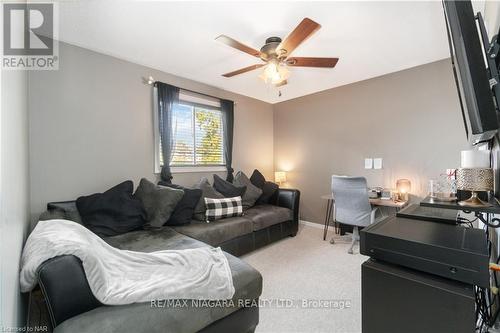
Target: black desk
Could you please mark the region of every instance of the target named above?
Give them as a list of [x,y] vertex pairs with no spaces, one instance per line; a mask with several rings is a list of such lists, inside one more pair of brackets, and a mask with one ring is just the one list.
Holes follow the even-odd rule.
[[458,212],[453,210],[433,207],[424,206],[417,204],[413,204],[408,207],[402,210],[397,212],[396,216],[398,217],[414,219],[426,221],[436,222],[450,224],[454,225],[458,224],[457,219]]
[[500,219],[493,216],[495,214],[500,214],[500,205],[493,196],[489,201],[490,206],[481,207],[471,206],[462,206],[457,203],[457,201],[447,202],[437,201],[429,197],[427,197],[419,203],[420,205],[426,207],[433,207],[445,209],[455,210],[459,210],[467,212],[473,212],[476,218],[486,225],[490,227],[496,228],[500,227]]
[[492,198],[488,201],[491,206],[487,207],[482,207],[462,206],[457,203],[457,201],[445,202],[435,200],[429,197],[424,198],[420,203],[421,206],[457,210],[476,212],[498,214],[500,214],[500,206],[494,198]]

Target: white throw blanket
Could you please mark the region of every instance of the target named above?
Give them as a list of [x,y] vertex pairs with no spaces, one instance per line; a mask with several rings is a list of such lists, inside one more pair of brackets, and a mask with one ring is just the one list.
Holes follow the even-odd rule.
[[36,285],[36,270],[45,260],[61,255],[74,255],[82,261],[87,280],[94,295],[102,304],[117,305],[168,299],[192,299],[215,300],[230,299],[234,293],[234,289],[231,272],[227,259],[220,248],[211,248],[207,247],[183,250],[170,250],[148,253],[120,250],[109,245],[92,232],[77,223],[65,220],[51,220],[39,222],[28,238],[22,254],[20,279],[21,291],[28,292]]

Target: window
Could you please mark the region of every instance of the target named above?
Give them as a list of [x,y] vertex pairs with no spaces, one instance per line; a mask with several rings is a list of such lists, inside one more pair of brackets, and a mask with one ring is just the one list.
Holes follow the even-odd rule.
[[[170,165],[174,171],[190,171],[193,167],[197,169],[203,169],[209,167],[210,171],[219,171],[217,168],[225,169],[222,113],[220,109],[219,101],[202,98],[181,92],[179,98],[179,103],[174,106],[172,113],[172,127],[173,143],[172,156]],[[161,140],[158,138],[157,142],[159,166],[156,171],[160,170],[163,163],[161,152]]]

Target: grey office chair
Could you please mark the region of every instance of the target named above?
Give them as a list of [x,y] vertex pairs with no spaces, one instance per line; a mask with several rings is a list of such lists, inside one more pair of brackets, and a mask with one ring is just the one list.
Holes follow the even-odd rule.
[[[377,208],[372,209],[369,201],[367,183],[365,178],[363,177],[332,176],[332,192],[335,203],[335,220],[340,223],[352,225],[353,227],[352,241],[348,253],[353,255],[353,248],[356,242],[359,241],[359,231],[358,227],[365,227],[376,222],[375,215],[376,217]],[[331,243],[334,243],[333,238]]]

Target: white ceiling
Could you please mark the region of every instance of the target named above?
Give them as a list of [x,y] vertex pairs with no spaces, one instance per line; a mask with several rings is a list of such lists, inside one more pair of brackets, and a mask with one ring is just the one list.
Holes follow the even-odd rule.
[[[211,85],[268,102],[274,103],[397,71],[449,57],[442,5],[440,1],[422,2],[206,2],[97,1],[64,1],[59,4],[60,40]],[[292,68],[288,86],[281,88],[282,96],[278,97],[277,89],[269,87],[258,78],[259,69],[231,78],[225,78],[220,75],[261,61],[213,40],[219,34],[225,34],[259,50],[268,36],[284,37],[306,16],[321,24],[322,28],[295,50],[294,56],[340,57],[335,69]]]

